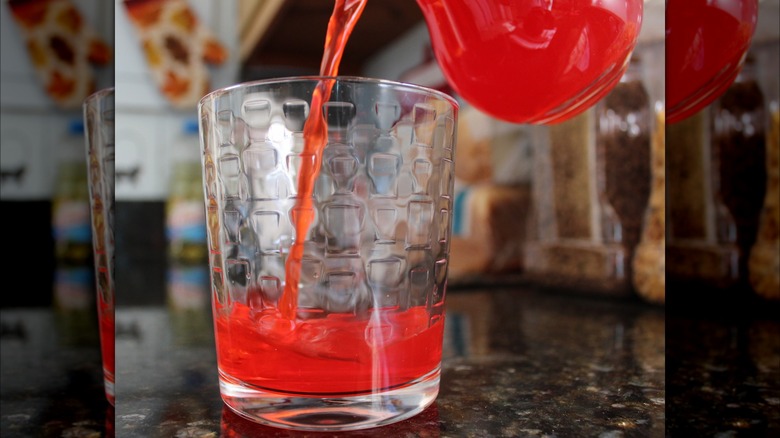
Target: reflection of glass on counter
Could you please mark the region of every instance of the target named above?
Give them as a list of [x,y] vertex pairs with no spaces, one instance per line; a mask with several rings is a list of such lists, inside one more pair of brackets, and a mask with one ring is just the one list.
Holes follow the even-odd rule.
[[209,274],[207,266],[193,266],[173,264],[169,266],[167,277],[167,299],[175,343],[179,345],[202,345],[211,342],[208,335],[211,329],[209,282]]
[[97,344],[98,339],[98,329],[95,318],[96,306],[93,272],[91,266],[58,266],[54,272],[53,299],[57,332],[63,345],[74,346],[81,346]]
[[487,354],[489,350],[490,319],[493,296],[487,292],[464,294],[449,294],[446,306],[447,310],[443,340],[442,358],[468,357]]
[[646,312],[638,315],[631,326],[631,352],[637,364],[644,370],[648,372],[654,372],[665,369],[665,316],[661,313]]
[[175,310],[185,310],[202,311],[206,310],[209,302],[209,283],[208,270],[206,266],[193,266],[171,265],[168,271],[168,302],[170,307]]
[[105,437],[115,437],[115,410],[113,405],[109,404],[106,408],[105,418],[104,425]]
[[95,301],[94,280],[90,266],[78,266],[74,267],[58,266],[54,275],[54,303],[56,308],[60,310],[78,310],[93,309]]

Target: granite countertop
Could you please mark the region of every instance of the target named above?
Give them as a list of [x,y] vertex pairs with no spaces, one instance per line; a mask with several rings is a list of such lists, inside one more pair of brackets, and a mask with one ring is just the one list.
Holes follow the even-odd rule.
[[[451,289],[448,294],[441,390],[435,404],[414,418],[381,428],[337,434],[341,436],[457,437],[589,436],[604,437],[720,436],[771,436],[780,432],[778,337],[780,322],[763,313],[737,322],[722,318],[676,315],[664,336],[669,317],[664,310],[635,300],[598,298],[509,286],[498,289]],[[250,437],[335,436],[322,434],[298,433],[261,426],[240,418],[224,406],[219,396],[215,352],[208,299],[191,290],[162,297],[157,303],[120,307],[117,311],[117,406],[115,417],[102,396],[96,338],[75,343],[52,309],[2,309],[2,436],[90,436],[65,434],[89,431],[108,437],[112,428],[119,437]],[[29,344],[19,344],[20,322]],[[47,433],[35,432],[42,424]]]
[[111,436],[115,411],[105,398],[96,312],[88,306],[79,309],[27,308],[0,309],[0,416],[0,434],[3,438],[26,437],[90,437]]
[[[418,417],[388,427],[343,435],[348,436],[592,436],[623,433],[639,436],[662,436],[664,428],[664,315],[661,310],[640,304],[551,296],[522,289],[490,291],[475,289],[449,292],[441,388],[437,402]],[[136,307],[117,311],[117,395],[116,430],[122,436],[202,436],[221,432],[226,436],[298,436],[294,433],[257,426],[230,413],[220,402],[209,313],[161,308]]]
[[[383,428],[343,434],[347,436],[585,436],[622,433],[638,436],[662,436],[664,428],[664,311],[640,303],[557,296],[520,288],[489,291],[477,289],[449,291],[441,388],[437,402],[415,418]],[[190,292],[189,300],[168,298],[167,303],[118,308],[116,335],[117,365],[117,404],[115,426],[117,436],[159,437],[190,436],[296,436],[300,434],[254,425],[224,408],[219,395],[211,319],[207,300]],[[23,409],[21,397],[6,399],[4,390],[3,434],[24,420],[18,415],[6,415],[6,401],[19,412]],[[51,315],[44,312],[33,322],[22,311],[3,311],[4,324],[10,326],[22,318],[28,323],[47,325]],[[6,359],[4,354],[4,382],[7,364],[21,374],[24,370],[16,367],[28,359]],[[44,406],[27,408],[28,420],[37,418]],[[44,391],[33,384],[31,390]],[[21,348],[14,355],[25,355]]]
[[667,302],[666,323],[667,402],[666,407],[668,436],[755,437],[780,437],[780,303],[762,300],[744,288],[721,291],[693,289],[684,286],[671,290],[673,301]]
[[[623,431],[645,436],[664,434],[664,378],[663,311],[638,304],[553,296],[521,289],[491,291],[474,289],[449,292],[441,391],[434,405],[417,417],[389,427],[343,435],[350,436],[522,436],[580,436]],[[221,431],[229,436],[297,436],[289,432],[253,425],[223,408],[218,393],[214,350],[208,314],[162,308],[138,307],[117,312],[118,392],[117,432],[140,436],[170,436]]]

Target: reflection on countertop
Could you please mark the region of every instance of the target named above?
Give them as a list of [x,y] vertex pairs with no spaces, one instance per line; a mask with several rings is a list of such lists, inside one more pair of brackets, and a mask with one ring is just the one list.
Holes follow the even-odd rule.
[[672,437],[701,436],[734,437],[750,436],[773,437],[780,436],[780,302],[768,302],[745,290],[716,291],[686,289],[677,291],[677,299],[667,303],[666,323],[667,333],[666,361],[667,365],[667,427]]
[[92,309],[35,308],[0,309],[0,359],[1,379],[0,401],[2,406],[0,418],[0,437],[77,437],[112,436],[114,410],[106,400],[103,387],[101,358],[97,327],[97,313]]
[[526,290],[503,290],[494,292],[451,293],[448,298],[448,341],[467,347],[445,358],[439,411],[448,415],[446,435],[463,436],[593,436],[626,433],[653,437],[664,433],[664,315],[660,309],[623,301],[594,300],[580,297],[554,295]]
[[[780,324],[775,307],[757,303],[724,307],[719,311],[674,307],[674,312],[631,299],[607,299],[506,285],[492,288],[451,288],[448,292],[441,391],[435,403],[417,417],[382,428],[341,434],[337,436],[473,437],[566,436],[686,437],[691,436],[780,436]],[[116,317],[117,395],[116,417],[103,396],[95,316],[91,312],[75,314],[52,308],[2,308],[2,424],[1,437],[53,436],[109,436],[130,437],[216,436],[231,437],[274,437],[315,436],[261,426],[239,417],[223,405],[219,393],[208,287],[197,287],[202,274],[172,269],[167,284],[149,287],[145,305],[119,306]]]
[[[383,428],[342,434],[346,436],[593,436],[622,433],[639,436],[661,436],[664,432],[664,310],[634,301],[604,300],[544,293],[522,288],[490,290],[479,289],[453,290],[448,295],[441,390],[437,402],[415,418]],[[210,313],[207,302],[201,308],[176,306],[169,295],[166,305],[119,308],[117,312],[117,431],[119,436],[199,436],[213,433],[217,436],[301,436],[292,432],[260,426],[243,419],[223,407],[219,395]]]

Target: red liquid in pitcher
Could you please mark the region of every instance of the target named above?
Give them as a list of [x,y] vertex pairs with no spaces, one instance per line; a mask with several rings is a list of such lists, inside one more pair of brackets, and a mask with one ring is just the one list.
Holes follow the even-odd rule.
[[232,377],[266,390],[310,394],[337,394],[358,393],[402,386],[434,370],[440,364],[443,332],[443,317],[429,326],[430,318],[426,307],[417,307],[402,311],[374,311],[367,318],[358,320],[351,314],[344,315],[332,314],[327,317],[293,321],[282,318],[275,312],[256,312],[245,305],[233,302],[229,314],[216,319],[216,331],[220,371]]
[[667,0],[666,19],[666,118],[671,123],[680,121],[695,113],[719,96],[732,84],[740,69],[754,33],[757,19],[757,0],[725,0],[717,2],[702,0]]
[[557,123],[579,114],[608,93],[623,75],[640,29],[642,13],[642,1],[599,2],[534,0],[417,0],[426,18],[437,60],[450,85],[471,105],[495,117],[516,123]]

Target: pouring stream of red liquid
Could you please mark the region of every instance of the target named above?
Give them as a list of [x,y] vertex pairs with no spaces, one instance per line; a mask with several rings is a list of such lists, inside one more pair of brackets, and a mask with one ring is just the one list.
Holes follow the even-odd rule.
[[[327,128],[322,109],[323,103],[328,101],[334,82],[330,80],[324,80],[319,82],[313,94],[308,118],[304,126],[304,150],[299,171],[297,199],[292,214],[295,230],[295,237],[286,262],[286,282],[279,306],[282,316],[288,319],[294,319],[297,312],[297,297],[305,239],[314,217],[313,192],[321,164],[323,151],[327,141]],[[338,73],[338,68],[348,39],[368,0],[336,0],[333,12],[329,21],[320,71],[320,76],[335,77]]]

